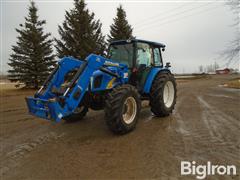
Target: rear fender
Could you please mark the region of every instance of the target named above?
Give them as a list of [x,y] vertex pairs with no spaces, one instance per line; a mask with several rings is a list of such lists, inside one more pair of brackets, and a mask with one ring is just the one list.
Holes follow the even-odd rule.
[[147,77],[145,84],[144,83],[143,93],[149,94],[151,89],[152,84],[155,78],[158,73],[162,73],[166,72],[167,73],[171,73],[169,69],[167,68],[152,68]]

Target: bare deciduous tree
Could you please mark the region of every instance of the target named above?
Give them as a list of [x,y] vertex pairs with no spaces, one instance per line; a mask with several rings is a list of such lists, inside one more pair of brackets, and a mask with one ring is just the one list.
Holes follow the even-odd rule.
[[228,61],[227,64],[228,66],[231,62],[235,61],[239,61],[240,57],[240,15],[239,17],[240,9],[240,1],[238,0],[229,0],[229,1],[225,3],[229,6],[232,11],[236,16],[237,17],[233,20],[235,21],[233,25],[232,26],[236,27],[236,32],[235,39],[231,41],[229,45],[226,49],[221,55]]

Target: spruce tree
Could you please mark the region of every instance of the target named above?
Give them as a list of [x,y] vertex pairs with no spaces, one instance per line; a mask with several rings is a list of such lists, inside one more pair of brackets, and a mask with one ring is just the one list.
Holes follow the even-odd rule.
[[105,38],[102,33],[101,29],[102,25],[99,20],[94,20],[94,13],[89,12],[84,1],[85,0],[74,0],[74,8],[67,12],[66,10],[65,19],[63,23],[61,27],[60,25],[58,31],[61,39],[56,39],[56,44],[57,54],[60,58],[64,56],[72,56],[79,59],[84,59],[91,53],[99,54],[103,54],[105,49]]
[[39,20],[37,13],[38,10],[33,1],[28,8],[28,14],[25,18],[25,24],[20,24],[20,28],[16,30],[18,33],[16,45],[13,45],[12,48],[13,53],[10,56],[10,61],[8,64],[12,69],[8,71],[9,73],[9,80],[14,81],[22,82],[28,87],[32,87],[37,88],[41,85],[48,75],[53,68],[55,63],[52,47],[52,41],[49,37],[51,33],[44,33],[43,29],[43,25],[46,24],[46,20]]
[[110,26],[110,35],[108,35],[108,42],[114,41],[116,40],[120,40],[133,38],[132,32],[133,30],[131,26],[128,22],[126,18],[126,13],[121,4],[117,9],[117,14],[115,18],[113,19],[114,23]]

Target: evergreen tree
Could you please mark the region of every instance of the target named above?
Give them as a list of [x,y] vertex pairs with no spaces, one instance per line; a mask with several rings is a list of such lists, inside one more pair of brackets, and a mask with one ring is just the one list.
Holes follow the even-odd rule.
[[131,26],[128,22],[126,18],[126,13],[122,6],[120,5],[117,9],[117,16],[113,19],[114,23],[110,26],[110,35],[108,35],[108,42],[114,41],[117,40],[128,39],[133,38],[132,32],[133,30]]
[[50,33],[44,33],[43,29],[43,25],[46,24],[46,20],[39,20],[37,13],[38,10],[33,1],[28,8],[29,12],[26,18],[25,16],[25,21],[24,25],[20,23],[20,28],[15,30],[19,33],[16,44],[12,46],[13,53],[10,56],[10,61],[8,64],[12,69],[8,71],[9,73],[9,80],[14,81],[23,82],[27,87],[31,87],[38,88],[40,85],[46,78],[52,69],[55,63],[54,58],[52,47],[52,41],[53,40],[49,39]]
[[102,25],[99,20],[94,20],[94,13],[90,13],[86,6],[84,0],[74,0],[74,8],[69,11],[66,11],[65,19],[61,27],[60,25],[58,31],[60,35],[60,39],[56,40],[57,45],[56,46],[57,51],[59,57],[68,56],[72,56],[79,59],[83,59],[91,53],[99,54],[103,54],[105,49],[105,38],[102,33],[101,30]]

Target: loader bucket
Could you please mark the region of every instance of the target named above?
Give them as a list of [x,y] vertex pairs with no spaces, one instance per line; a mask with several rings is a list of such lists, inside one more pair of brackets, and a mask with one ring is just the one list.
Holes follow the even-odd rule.
[[31,114],[38,117],[49,120],[54,120],[57,122],[59,122],[60,121],[62,117],[61,113],[59,113],[59,107],[58,103],[57,103],[53,101],[41,99],[39,98],[27,97],[26,100],[29,112]]

